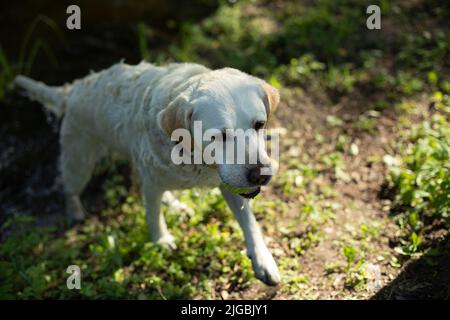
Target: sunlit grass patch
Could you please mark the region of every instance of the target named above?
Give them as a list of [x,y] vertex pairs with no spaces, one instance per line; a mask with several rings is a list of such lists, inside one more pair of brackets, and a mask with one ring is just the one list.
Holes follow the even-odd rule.
[[448,118],[450,104],[447,96],[437,93],[432,98],[438,111],[433,113],[428,113],[423,121],[410,127],[411,123],[406,123],[405,140],[399,143],[403,150],[401,161],[391,168],[389,179],[391,184],[397,191],[395,202],[401,214],[395,217],[399,225],[404,232],[404,236],[401,240],[401,245],[396,249],[398,253],[408,256],[419,254],[422,250],[423,237],[427,226],[435,221],[441,220],[448,229],[450,225],[450,125]]

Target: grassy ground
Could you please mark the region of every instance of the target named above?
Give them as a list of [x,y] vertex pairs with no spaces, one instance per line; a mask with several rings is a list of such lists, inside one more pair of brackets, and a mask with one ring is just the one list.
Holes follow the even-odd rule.
[[[137,185],[130,182],[127,162],[104,163],[97,171],[97,177],[108,177],[96,189],[105,195],[101,205],[84,223],[70,228],[37,228],[30,217],[20,216],[5,223],[0,230],[9,236],[0,244],[0,298],[128,298],[151,299],[202,298],[214,299],[261,298],[290,299],[449,298],[450,243],[448,229],[450,222],[450,81],[450,35],[445,26],[449,19],[450,7],[441,1],[382,1],[382,30],[370,31],[365,28],[365,4],[359,1],[321,1],[313,6],[307,1],[243,1],[232,6],[223,4],[216,13],[199,24],[184,24],[180,29],[179,41],[159,50],[150,50],[146,44],[147,26],[140,24],[136,42],[145,58],[152,61],[194,61],[214,67],[232,66],[264,78],[281,89],[282,101],[271,125],[282,128],[280,171],[273,181],[252,204],[268,244],[280,267],[283,283],[277,288],[268,288],[253,278],[250,260],[245,256],[242,234],[217,190],[182,191],[178,195],[194,212],[181,212],[164,206],[169,227],[177,239],[178,250],[171,252],[149,243],[142,204]],[[81,291],[66,290],[66,267],[73,264],[80,265],[82,273]]]

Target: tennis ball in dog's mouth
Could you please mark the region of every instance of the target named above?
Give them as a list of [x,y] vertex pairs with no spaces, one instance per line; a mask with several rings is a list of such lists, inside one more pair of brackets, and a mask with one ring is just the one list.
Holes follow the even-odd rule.
[[241,195],[242,196],[246,198],[253,198],[260,193],[260,187],[236,187],[226,183],[222,182],[222,186],[229,191],[235,194]]

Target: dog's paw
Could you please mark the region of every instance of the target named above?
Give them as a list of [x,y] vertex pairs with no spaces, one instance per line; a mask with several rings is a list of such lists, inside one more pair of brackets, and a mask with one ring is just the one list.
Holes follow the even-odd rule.
[[175,198],[171,192],[167,191],[163,194],[162,198],[162,202],[171,208],[175,211],[185,212],[188,216],[193,216],[195,212],[194,211],[194,210],[184,203]]
[[170,234],[168,234],[160,237],[155,241],[154,242],[159,245],[169,250],[175,250],[177,247],[175,242],[175,238]]
[[271,253],[266,248],[261,250],[257,250],[253,253],[248,255],[252,261],[253,270],[254,270],[256,278],[260,280],[267,285],[272,286],[277,286],[280,282],[280,277],[277,265]]
[[84,220],[87,214],[79,198],[75,196],[70,196],[66,198],[66,216],[69,224],[79,223],[80,222]]

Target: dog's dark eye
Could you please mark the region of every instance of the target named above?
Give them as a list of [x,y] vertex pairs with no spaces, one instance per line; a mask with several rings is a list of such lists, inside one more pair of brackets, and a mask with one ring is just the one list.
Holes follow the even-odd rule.
[[263,128],[265,126],[265,122],[263,121],[257,121],[256,123],[255,121],[254,128],[255,130],[259,130]]

